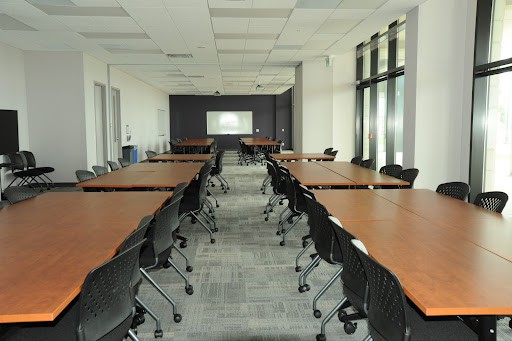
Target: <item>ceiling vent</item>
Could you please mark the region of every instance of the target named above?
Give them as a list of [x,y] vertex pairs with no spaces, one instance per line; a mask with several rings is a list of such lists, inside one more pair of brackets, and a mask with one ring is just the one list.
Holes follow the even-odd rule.
[[167,54],[167,57],[170,58],[193,58],[192,54]]

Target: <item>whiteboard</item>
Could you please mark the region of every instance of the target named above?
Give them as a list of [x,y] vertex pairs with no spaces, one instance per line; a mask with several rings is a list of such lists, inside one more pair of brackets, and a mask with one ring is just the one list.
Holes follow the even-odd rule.
[[252,111],[207,111],[207,135],[236,134],[252,134]]

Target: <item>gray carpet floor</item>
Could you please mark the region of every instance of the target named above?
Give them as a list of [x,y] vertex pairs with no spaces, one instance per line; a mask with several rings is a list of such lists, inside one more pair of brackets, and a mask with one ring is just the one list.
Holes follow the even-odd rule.
[[[298,293],[298,274],[294,269],[295,256],[301,249],[301,238],[308,230],[305,217],[288,236],[286,246],[279,246],[280,237],[275,234],[279,213],[286,207],[278,206],[266,223],[262,214],[269,195],[261,194],[260,187],[266,173],[266,168],[260,165],[242,166],[236,165],[236,154],[226,154],[224,159],[223,176],[228,180],[231,190],[225,195],[218,186],[211,189],[218,200],[220,207],[216,209],[216,220],[220,231],[215,234],[216,244],[210,244],[209,236],[197,223],[192,225],[189,218],[181,224],[181,233],[189,238],[188,247],[183,250],[190,258],[194,267],[190,280],[195,292],[190,296],[185,293],[183,280],[170,268],[151,274],[154,278],[176,301],[183,320],[179,323],[173,322],[171,305],[146,282],[141,285],[139,296],[162,318],[163,340],[188,341],[198,340],[239,341],[280,341],[313,340],[320,331],[321,319],[314,318],[312,307],[313,297],[338,268],[324,262],[313,271],[308,280],[312,289],[305,293]],[[351,335],[344,334],[342,325],[335,316],[327,326],[327,340],[361,340],[368,334],[366,321],[358,321],[357,331]],[[341,282],[337,281],[319,302],[319,308],[324,315],[343,297]],[[154,324],[152,319],[146,314],[146,322],[138,327],[138,335],[141,340],[153,340]],[[498,320],[498,340],[512,340],[512,331],[508,326],[509,318]],[[178,254],[173,257],[184,269],[184,263]],[[301,261],[304,267],[311,258],[305,255]]]

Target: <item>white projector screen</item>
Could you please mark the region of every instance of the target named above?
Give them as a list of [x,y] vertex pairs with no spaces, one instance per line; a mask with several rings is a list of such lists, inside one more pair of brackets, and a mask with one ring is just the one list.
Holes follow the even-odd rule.
[[252,111],[207,111],[207,135],[236,134],[252,134]]

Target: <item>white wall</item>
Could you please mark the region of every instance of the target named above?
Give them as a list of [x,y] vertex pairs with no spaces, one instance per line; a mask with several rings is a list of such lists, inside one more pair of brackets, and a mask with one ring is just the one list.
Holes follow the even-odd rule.
[[[153,150],[157,152],[162,152],[169,149],[170,132],[169,125],[169,95],[113,67],[111,69],[111,86],[120,89],[121,109],[121,125],[122,145],[138,145],[138,160],[140,161],[146,158],[145,153],[146,150]],[[166,113],[166,120],[165,124],[167,127],[165,136],[158,136],[158,109],[163,109]],[[128,125],[131,132],[131,140],[127,142],[126,125]]]
[[[89,170],[92,166],[98,164],[97,160],[96,143],[96,121],[94,87],[96,83],[104,85],[107,89],[108,76],[106,64],[84,53],[83,58],[84,88],[85,122],[86,138],[87,164]],[[108,126],[103,128],[108,129]]]
[[[29,138],[26,93],[25,76],[25,71],[23,55],[22,51],[4,44],[0,43],[0,109],[18,110],[18,124],[19,144],[20,150],[24,150],[29,149]],[[9,176],[1,179],[2,187],[5,188],[11,180]],[[0,176],[6,173],[10,173],[10,170],[2,168]],[[0,156],[0,162],[3,162],[3,157]]]
[[76,182],[75,170],[87,168],[86,132],[85,125],[84,96],[83,55],[79,52],[32,52],[28,51],[24,53],[27,95],[27,105],[30,141],[30,149],[34,152],[38,165],[55,167],[55,172],[50,175],[56,182]]
[[354,49],[342,55],[336,56],[333,60],[333,96],[332,145],[334,149],[339,151],[337,156],[337,160],[344,161],[350,161],[355,155],[355,124],[356,88],[355,84],[356,80],[356,50]]
[[[473,63],[474,27],[476,8],[476,0],[465,0],[461,2],[447,2],[443,0],[429,0],[407,15],[405,107],[406,111],[404,145],[407,146],[404,151],[405,166],[410,167],[414,165],[420,172],[414,187],[435,189],[439,183],[451,181],[468,181],[469,159],[469,126],[471,118],[471,100],[472,82],[471,71]],[[413,52],[416,46],[417,54]]]

